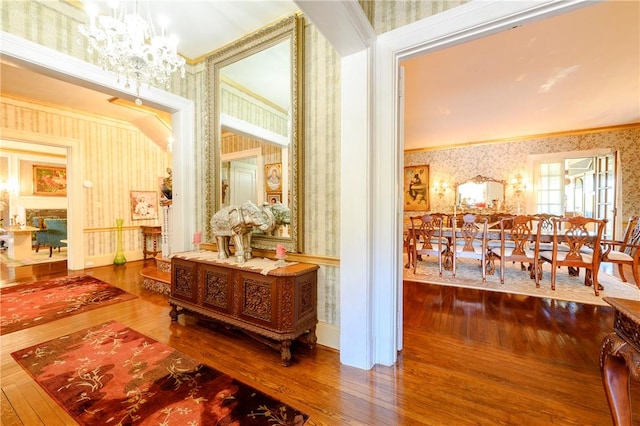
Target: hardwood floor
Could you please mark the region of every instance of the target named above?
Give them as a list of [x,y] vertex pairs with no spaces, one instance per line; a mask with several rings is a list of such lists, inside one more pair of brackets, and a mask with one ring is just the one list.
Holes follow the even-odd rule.
[[[509,294],[406,282],[404,304],[404,348],[395,366],[377,366],[367,371],[341,365],[336,351],[321,347],[311,351],[300,343],[293,346],[293,365],[281,367],[278,352],[243,335],[183,316],[175,323],[171,322],[166,297],[141,288],[139,271],[154,261],[148,260],[81,271],[141,296],[136,299],[1,336],[1,425],[68,425],[74,422],[10,357],[11,352],[54,337],[112,320],[120,321],[286,402],[311,415],[311,425],[605,425],[611,421],[601,381],[598,360],[600,341],[612,329],[613,309]],[[2,286],[67,275],[66,265],[50,265],[14,271],[2,270]],[[636,382],[632,386],[635,424],[640,424],[640,386]]]

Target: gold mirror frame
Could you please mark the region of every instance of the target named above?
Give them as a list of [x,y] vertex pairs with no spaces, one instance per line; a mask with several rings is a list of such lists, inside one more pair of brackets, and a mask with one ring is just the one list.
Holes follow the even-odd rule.
[[[500,201],[499,199],[500,205],[504,205],[506,198],[506,181],[502,180],[498,180],[490,177],[486,177],[481,175],[477,175],[477,176],[459,183],[456,183],[455,188],[455,203],[458,208],[465,208],[461,203],[459,192],[459,187],[465,184],[470,183],[478,184],[489,183],[494,183],[502,185],[502,198]],[[481,200],[485,205],[484,209],[489,208],[495,208],[495,206],[489,206],[491,200]]]
[[303,17],[298,14],[293,14],[225,46],[207,57],[207,79],[206,83],[208,98],[206,115],[209,121],[205,128],[205,138],[208,142],[205,148],[206,175],[205,184],[206,201],[204,223],[202,227],[206,241],[213,241],[210,219],[221,206],[221,179],[220,175],[222,138],[220,116],[221,111],[220,104],[221,93],[220,80],[220,70],[224,67],[270,47],[288,38],[291,40],[291,136],[289,152],[289,207],[291,215],[289,227],[289,237],[271,236],[256,234],[252,235],[252,248],[274,250],[278,244],[284,246],[288,252],[300,252],[302,247],[302,222],[301,218],[302,204],[303,151],[302,147],[303,63]]

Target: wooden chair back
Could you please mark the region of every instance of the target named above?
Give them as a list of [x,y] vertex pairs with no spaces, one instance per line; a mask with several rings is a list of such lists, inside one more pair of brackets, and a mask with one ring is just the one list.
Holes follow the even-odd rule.
[[443,226],[443,221],[446,215],[436,213],[410,217],[411,226],[410,231],[413,243],[412,248],[413,253],[412,258],[414,273],[416,273],[418,256],[427,255],[434,255],[438,257],[439,274],[442,275],[442,256],[443,252],[447,251],[447,240],[442,236]]
[[490,262],[494,261],[494,257],[500,258],[500,279],[502,284],[504,284],[506,263],[509,261],[514,262],[520,262],[524,271],[524,262],[529,263],[529,268],[531,279],[537,271],[537,260],[540,246],[539,241],[541,222],[537,220],[537,216],[525,215],[515,215],[517,216],[503,217],[500,221],[500,236],[499,247],[491,247],[491,257]]
[[462,218],[462,223],[459,227],[456,220],[453,221],[454,225],[452,235],[453,242],[451,250],[453,254],[453,276],[455,276],[456,270],[456,262],[458,258],[468,258],[481,260],[482,266],[482,280],[486,282],[486,276],[487,240],[488,220],[486,217],[482,218],[472,214],[465,214]]
[[[558,268],[564,266],[585,269],[585,285],[593,285],[596,297],[599,293],[597,277],[601,261],[601,241],[606,221],[599,219],[580,217],[570,217],[568,218],[552,218],[553,224],[553,247],[551,251],[542,251],[538,254],[541,260],[551,263],[551,288],[555,291],[555,280]],[[567,250],[559,250],[560,242],[566,246]]]

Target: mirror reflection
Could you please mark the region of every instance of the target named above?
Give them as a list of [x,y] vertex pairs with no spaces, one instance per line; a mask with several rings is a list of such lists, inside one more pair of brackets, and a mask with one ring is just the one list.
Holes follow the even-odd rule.
[[[213,85],[213,106],[210,110],[212,150],[209,154],[209,164],[215,172],[212,180],[208,181],[208,196],[213,199],[215,208],[207,212],[208,217],[221,208],[231,205],[238,205],[248,200],[259,206],[267,203],[276,218],[276,229],[267,235],[255,229],[251,245],[256,248],[274,249],[277,244],[284,245],[288,251],[299,251],[297,231],[298,227],[298,151],[300,147],[298,139],[299,112],[297,107],[299,60],[298,16],[292,16],[232,44],[213,54],[209,61],[210,81]],[[204,227],[210,239],[210,227],[206,223]]]
[[479,175],[456,186],[456,203],[459,208],[466,209],[485,209],[502,210],[505,198],[505,182]]

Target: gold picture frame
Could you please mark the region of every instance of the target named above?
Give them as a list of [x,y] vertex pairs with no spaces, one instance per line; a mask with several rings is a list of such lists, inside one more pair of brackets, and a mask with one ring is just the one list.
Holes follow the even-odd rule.
[[403,179],[404,183],[403,199],[404,211],[428,211],[430,207],[429,192],[429,165],[418,165],[416,166],[405,166]]
[[158,219],[158,193],[154,191],[130,191],[130,201],[132,220],[154,220]]
[[280,203],[281,201],[281,194],[279,193],[267,193],[267,201],[271,204]]
[[282,188],[282,163],[273,163],[271,164],[265,164],[265,173],[264,177],[265,183],[265,192],[270,193],[274,193],[281,192]]
[[67,182],[66,167],[60,166],[38,165],[33,165],[33,195],[44,196],[67,196]]

